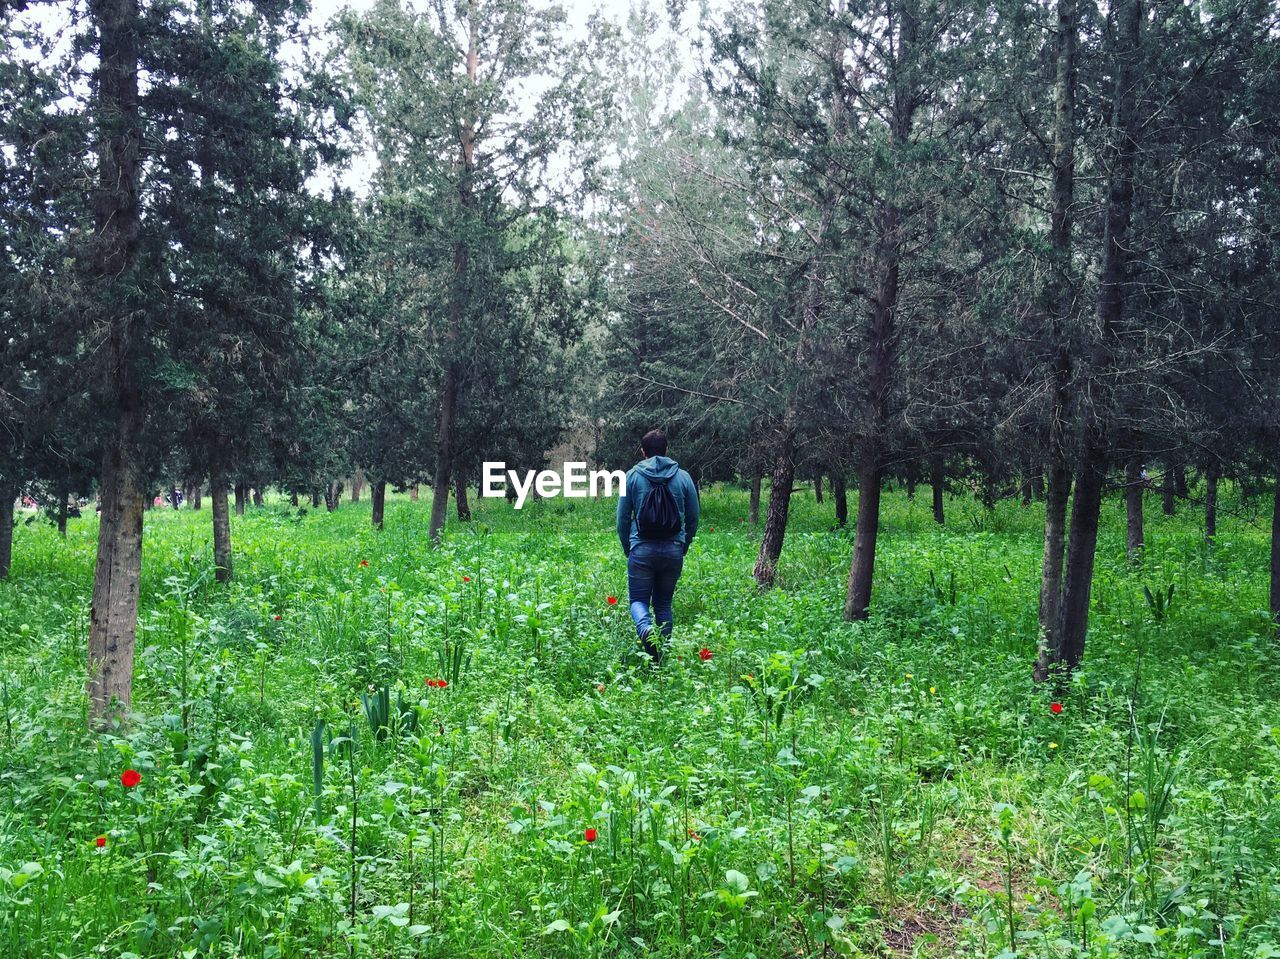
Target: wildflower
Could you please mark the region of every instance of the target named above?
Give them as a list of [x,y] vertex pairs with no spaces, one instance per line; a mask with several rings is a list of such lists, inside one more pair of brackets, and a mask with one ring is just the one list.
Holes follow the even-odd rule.
[[1051,742],[1048,744],[1050,749],[1057,749],[1059,744],[1056,742]]
[[616,606],[618,602],[617,597],[613,596],[608,596],[606,600],[607,604],[611,606]]
[[468,576],[464,575],[461,580],[465,583],[469,583],[472,579]]
[[359,568],[368,568],[369,564],[367,559],[362,559],[359,564]]
[[1051,713],[1055,715],[1062,713],[1063,707],[1061,703],[1054,701],[1056,702],[1051,703],[1050,708]]
[[701,837],[699,835],[696,831],[692,829],[687,830],[689,838],[693,841],[696,842],[700,841]]
[[709,532],[714,533],[715,529],[714,527],[710,527],[709,530]]
[[929,693],[930,695],[934,695],[936,694],[936,690],[934,686],[930,686],[929,689]]
[[105,835],[98,835],[95,840],[95,846],[98,848],[102,848],[106,847],[107,839]]
[[446,688],[448,684],[447,680],[443,679],[439,679],[437,682],[437,688],[441,689]]
[[274,620],[279,621],[283,618],[281,614],[277,614],[274,616]]
[[140,782],[142,778],[141,774],[134,769],[127,769],[122,773],[120,778],[122,785],[126,788],[132,788],[137,786]]
[[914,678],[913,674],[909,673],[905,673],[904,676],[906,680],[911,680]]
[[606,692],[606,686],[602,683],[597,683],[596,688],[597,692],[602,693]]
[[587,828],[584,833],[584,840],[588,843],[594,843],[598,837],[598,831],[594,828]]
[[699,650],[699,657],[703,662],[710,661],[713,656],[712,652],[708,648],[704,647]]

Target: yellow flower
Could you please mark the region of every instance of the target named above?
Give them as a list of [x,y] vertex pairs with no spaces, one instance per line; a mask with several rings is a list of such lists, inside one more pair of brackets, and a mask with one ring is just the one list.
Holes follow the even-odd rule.
[[1054,749],[1058,748],[1059,743],[1055,742],[1051,742],[1050,741],[1049,746],[1050,749]]
[[906,672],[905,677],[908,680],[914,679],[913,674],[907,673]]
[[935,687],[931,686],[929,688],[929,693],[932,695],[936,694],[936,690]]

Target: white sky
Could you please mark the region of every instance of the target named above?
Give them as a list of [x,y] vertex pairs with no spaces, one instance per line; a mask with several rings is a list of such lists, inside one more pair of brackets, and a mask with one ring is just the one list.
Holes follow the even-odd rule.
[[[656,13],[660,26],[656,35],[649,38],[655,45],[673,39],[665,0],[530,0],[536,7],[557,3],[568,14],[570,35],[581,36],[591,15],[598,12],[618,26],[625,26],[632,7],[646,5]],[[74,31],[72,17],[86,15],[85,0],[32,4],[20,18],[38,24],[45,38],[56,38],[56,55],[65,55]],[[728,0],[691,0],[685,6],[680,29],[674,35],[676,56],[684,69],[694,64],[695,56],[692,43],[698,32],[697,27],[703,3],[716,8]],[[371,155],[353,157],[350,168],[340,171],[330,171],[318,181],[317,187],[337,173],[337,180],[360,195],[367,192],[374,160]],[[339,12],[346,8],[362,11],[369,9],[375,0],[311,0],[310,22],[320,31]],[[401,0],[411,6],[414,0]]]
[[[597,12],[617,26],[624,28],[633,6],[647,6],[657,14],[660,25],[657,36],[649,38],[657,44],[671,38],[670,20],[665,0],[559,0],[529,0],[534,6],[541,7],[556,4],[568,15],[570,36],[582,36],[589,18]],[[371,153],[352,157],[350,165],[336,177],[337,181],[358,195],[367,195],[376,161]],[[680,29],[675,39],[678,54],[686,65],[692,64],[695,55],[692,47],[702,6],[699,0],[693,0],[685,6]],[[311,21],[320,29],[342,10],[350,9],[360,12],[371,9],[375,0],[311,0]],[[415,6],[413,0],[400,0],[409,7]],[[321,182],[329,180],[334,171],[330,171],[330,176],[321,178]]]

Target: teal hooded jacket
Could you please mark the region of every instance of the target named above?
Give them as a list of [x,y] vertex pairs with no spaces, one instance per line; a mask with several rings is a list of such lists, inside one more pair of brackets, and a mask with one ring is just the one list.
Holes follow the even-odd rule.
[[637,519],[645,499],[655,482],[666,482],[680,514],[682,522],[681,529],[669,540],[679,544],[686,553],[697,532],[700,508],[696,487],[686,470],[681,469],[676,461],[665,456],[655,456],[638,462],[627,474],[626,495],[619,497],[617,511],[617,533],[625,555],[642,540],[638,531]]

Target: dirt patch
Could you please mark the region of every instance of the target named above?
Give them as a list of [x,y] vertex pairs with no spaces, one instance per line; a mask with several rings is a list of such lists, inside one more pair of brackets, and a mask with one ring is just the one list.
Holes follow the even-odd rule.
[[952,955],[958,939],[958,933],[968,915],[967,911],[957,903],[931,901],[921,910],[913,909],[903,914],[890,917],[884,933],[884,940],[889,952],[896,956],[912,956],[916,954],[917,945],[923,938],[925,953],[940,956]]

